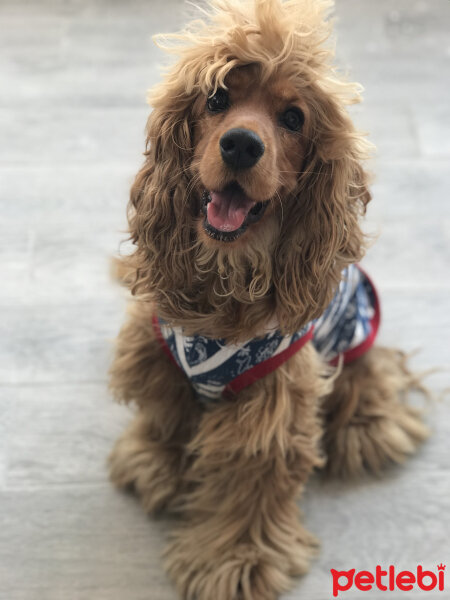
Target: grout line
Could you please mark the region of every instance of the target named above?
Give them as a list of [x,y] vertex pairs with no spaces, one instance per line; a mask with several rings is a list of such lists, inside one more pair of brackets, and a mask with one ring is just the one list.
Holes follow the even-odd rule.
[[64,387],[80,387],[99,386],[108,388],[108,380],[106,379],[91,380],[71,381],[60,382],[54,381],[24,382],[0,382],[0,389],[4,388],[6,389],[29,388],[44,388],[49,387],[53,388]]
[[3,485],[0,486],[0,494],[36,491],[40,491],[45,492],[78,490],[93,489],[114,489],[105,476],[105,480],[101,482],[92,482],[92,483],[80,481],[72,481],[65,483],[45,482],[44,486],[41,484]]

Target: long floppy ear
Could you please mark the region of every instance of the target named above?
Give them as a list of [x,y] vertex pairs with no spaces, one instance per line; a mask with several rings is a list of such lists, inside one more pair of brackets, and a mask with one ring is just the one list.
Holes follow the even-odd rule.
[[359,226],[359,220],[371,198],[368,188],[368,177],[361,164],[361,160],[367,157],[368,144],[360,134],[356,133],[348,115],[332,99],[322,98],[321,105],[315,107],[316,133],[299,180],[295,197],[289,203],[284,216],[283,235],[275,253],[274,285],[276,292],[277,315],[282,329],[292,331],[320,315],[332,299],[341,278],[342,269],[348,265],[359,261],[365,253],[365,238]]
[[148,120],[146,161],[136,177],[131,190],[128,213],[130,235],[137,248],[128,261],[133,267],[135,275],[131,288],[133,293],[153,293],[157,290],[176,289],[190,283],[186,280],[191,272],[187,249],[192,247],[193,235],[189,225],[192,221],[191,204],[188,197],[190,177],[188,171],[192,156],[193,148],[191,125],[192,121],[191,110],[193,100],[185,94],[180,94],[176,97],[158,97],[155,107]]

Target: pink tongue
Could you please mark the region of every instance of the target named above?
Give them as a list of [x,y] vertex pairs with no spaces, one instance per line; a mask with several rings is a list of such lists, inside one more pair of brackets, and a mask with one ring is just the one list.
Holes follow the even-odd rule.
[[207,205],[207,218],[209,223],[216,229],[222,231],[234,231],[240,228],[244,221],[248,213],[255,204],[255,203],[246,196],[242,191],[234,190],[226,190],[222,192],[210,192],[211,200]]

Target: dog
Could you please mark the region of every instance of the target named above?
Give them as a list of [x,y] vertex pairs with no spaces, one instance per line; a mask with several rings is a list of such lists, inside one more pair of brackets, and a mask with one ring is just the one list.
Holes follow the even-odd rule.
[[160,39],[160,44],[179,57],[152,93],[145,161],[132,186],[128,217],[134,253],[121,259],[121,272],[132,293],[128,319],[119,335],[110,384],[118,399],[138,406],[134,419],[110,455],[110,476],[118,488],[133,488],[150,514],[166,509],[181,516],[165,554],[167,570],[185,600],[273,600],[292,585],[292,577],[306,573],[318,543],[301,522],[297,501],[313,469],[321,469],[337,477],[355,477],[367,471],[378,473],[386,464],[403,462],[429,434],[420,412],[406,403],[407,392],[420,383],[409,370],[403,352],[374,345],[380,317],[379,301],[373,282],[358,265],[368,245],[359,225],[371,198],[364,162],[371,148],[366,140],[354,127],[345,106],[360,100],[360,87],[339,76],[333,64],[333,48],[329,45],[331,1],[327,0],[213,0],[204,17],[179,34]]

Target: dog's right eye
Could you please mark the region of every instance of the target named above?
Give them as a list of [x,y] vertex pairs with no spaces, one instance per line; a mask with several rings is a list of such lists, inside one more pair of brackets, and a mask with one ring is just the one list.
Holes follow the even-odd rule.
[[210,112],[219,112],[225,110],[229,107],[229,96],[227,91],[222,88],[218,88],[214,95],[210,96],[207,100],[207,107]]
[[288,129],[292,131],[298,131],[302,128],[305,119],[304,115],[302,111],[296,107],[292,107],[285,111],[281,117],[281,124]]

